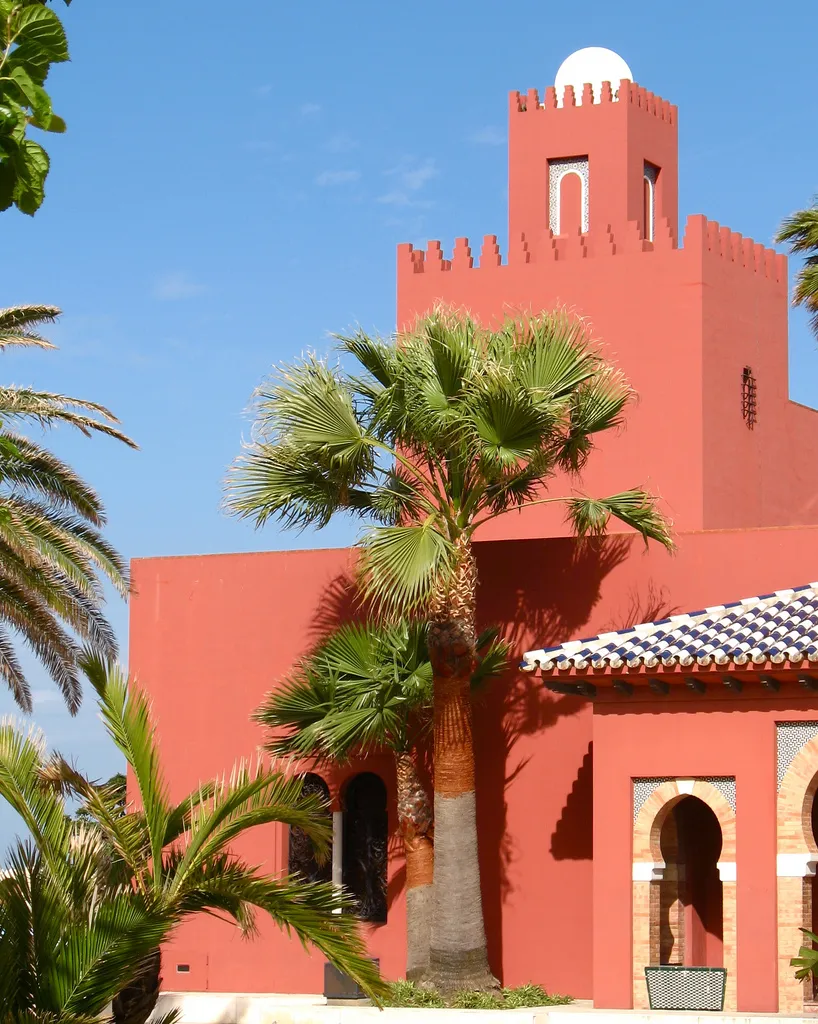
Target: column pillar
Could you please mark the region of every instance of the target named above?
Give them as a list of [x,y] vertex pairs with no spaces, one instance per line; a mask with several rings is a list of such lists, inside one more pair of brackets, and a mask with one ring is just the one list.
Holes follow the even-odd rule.
[[778,1013],[802,1016],[805,999],[811,996],[811,979],[798,981],[790,961],[807,942],[800,928],[812,928],[812,890],[818,856],[814,852],[778,854],[777,861],[778,978],[779,999]]
[[[340,810],[334,810],[332,816],[332,882],[339,890],[343,884],[343,822],[344,812]],[[340,913],[340,908],[334,912]]]
[[645,966],[660,962],[659,937],[659,903],[666,866],[663,862],[643,861],[634,861],[632,866],[633,916],[633,950],[632,963],[633,1009],[648,1009],[649,1005],[644,970]]

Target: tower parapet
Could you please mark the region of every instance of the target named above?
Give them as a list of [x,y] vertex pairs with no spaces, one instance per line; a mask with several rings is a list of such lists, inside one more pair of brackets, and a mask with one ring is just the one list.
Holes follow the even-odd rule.
[[536,87],[525,92],[511,91],[509,99],[509,114],[532,113],[555,110],[569,111],[578,105],[591,111],[615,102],[627,103],[674,125],[678,114],[676,106],[627,79],[622,79],[616,87],[609,81],[603,82],[599,91],[595,93],[591,83],[584,84],[579,105],[574,86],[565,86],[559,104],[556,86],[546,87],[542,101]]
[[476,261],[469,238],[457,238],[450,257],[445,257],[440,241],[430,241],[426,249],[418,249],[407,243],[398,246],[398,275],[475,271],[489,273],[506,268],[531,264],[540,267],[557,262],[608,258],[644,252],[646,261],[654,254],[677,252],[680,258],[708,254],[782,285],[787,285],[787,261],[785,256],[698,214],[687,218],[682,248],[677,248],[670,224],[665,217],[660,220],[652,242],[642,238],[639,223],[632,221],[618,227],[606,226],[586,233],[574,232],[570,235],[555,235],[549,228],[530,239],[523,233],[511,239],[505,261],[501,253],[496,235],[485,235]]

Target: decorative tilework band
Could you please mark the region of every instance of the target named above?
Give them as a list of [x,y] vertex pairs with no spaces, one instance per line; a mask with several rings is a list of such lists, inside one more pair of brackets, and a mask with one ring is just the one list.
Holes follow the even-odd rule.
[[736,812],[736,786],[735,777],[725,776],[697,776],[684,779],[672,777],[649,777],[633,779],[633,820],[636,821],[641,810],[645,803],[657,788],[666,782],[691,783],[698,781],[703,781],[710,784],[722,794],[734,813]]
[[814,721],[808,722],[785,722],[776,724],[777,746],[777,788],[780,790],[784,777],[790,765],[803,746],[818,735],[818,722]]

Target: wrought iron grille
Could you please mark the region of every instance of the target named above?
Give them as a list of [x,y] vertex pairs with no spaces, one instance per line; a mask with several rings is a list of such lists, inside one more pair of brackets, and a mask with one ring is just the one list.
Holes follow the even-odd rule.
[[744,366],[742,373],[742,415],[749,429],[753,429],[757,418],[757,387],[755,377],[750,366]]
[[726,979],[726,970],[722,968],[701,968],[664,965],[645,968],[645,972],[650,1008],[654,1010],[682,1010],[723,1011]]

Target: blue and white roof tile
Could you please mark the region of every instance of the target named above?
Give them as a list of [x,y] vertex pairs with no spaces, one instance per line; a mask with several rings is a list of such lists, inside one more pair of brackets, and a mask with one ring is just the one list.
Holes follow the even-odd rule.
[[748,666],[770,664],[785,667],[818,662],[818,582],[806,586],[748,598],[732,603],[704,609],[525,653],[520,667],[525,670],[592,672],[602,670],[623,671],[645,669]]

